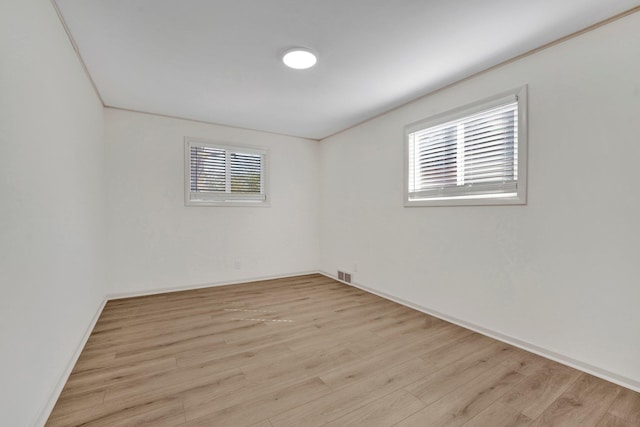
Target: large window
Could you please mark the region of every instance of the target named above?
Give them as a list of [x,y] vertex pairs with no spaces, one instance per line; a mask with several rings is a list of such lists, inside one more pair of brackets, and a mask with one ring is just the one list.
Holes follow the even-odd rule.
[[246,147],[228,146],[187,138],[185,142],[185,196],[187,205],[221,205],[246,206],[265,205],[267,201],[265,172],[266,166],[266,150]]
[[414,206],[509,204],[526,204],[526,86],[517,90],[437,116],[406,127],[405,132],[406,143],[405,176],[405,206]]

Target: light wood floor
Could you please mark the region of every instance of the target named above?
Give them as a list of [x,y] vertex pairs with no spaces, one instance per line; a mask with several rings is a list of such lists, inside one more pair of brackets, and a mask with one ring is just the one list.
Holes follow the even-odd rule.
[[48,421],[48,426],[106,426],[129,425],[175,426],[375,426],[640,426],[640,395],[626,389],[318,275],[291,278],[112,301],[107,304]]

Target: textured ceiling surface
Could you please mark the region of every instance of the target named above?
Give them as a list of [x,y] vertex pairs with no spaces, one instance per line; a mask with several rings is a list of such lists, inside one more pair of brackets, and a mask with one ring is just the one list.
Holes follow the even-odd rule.
[[[317,139],[326,137],[451,83],[637,6],[637,0],[227,0],[55,0],[58,7],[105,105],[214,123]],[[281,63],[281,54],[295,46],[307,47],[318,54],[318,65],[308,70],[290,70]]]

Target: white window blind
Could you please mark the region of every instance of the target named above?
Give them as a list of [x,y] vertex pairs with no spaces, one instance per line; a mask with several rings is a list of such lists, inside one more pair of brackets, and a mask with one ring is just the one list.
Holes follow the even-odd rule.
[[265,166],[266,150],[244,147],[235,147],[225,146],[199,141],[187,140],[186,144],[187,170],[186,176],[187,182],[187,204],[226,204],[236,202],[240,204],[262,203],[266,202],[265,179]]
[[520,103],[516,94],[511,94],[444,117],[413,126],[407,130],[407,202],[432,200],[439,201],[468,199],[476,202],[464,204],[483,204],[482,199],[510,199],[519,200],[520,167],[519,148],[520,144],[519,113]]

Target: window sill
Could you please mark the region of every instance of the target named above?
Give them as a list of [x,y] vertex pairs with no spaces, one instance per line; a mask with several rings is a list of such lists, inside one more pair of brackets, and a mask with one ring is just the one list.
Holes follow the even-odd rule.
[[221,201],[199,200],[185,200],[185,206],[190,207],[270,207],[270,203],[267,201],[240,201],[236,200],[230,201]]
[[498,197],[493,196],[489,197],[453,197],[445,198],[417,199],[413,200],[405,199],[404,203],[404,207],[434,207],[457,206],[485,206],[508,205],[526,205],[526,197],[522,196]]

